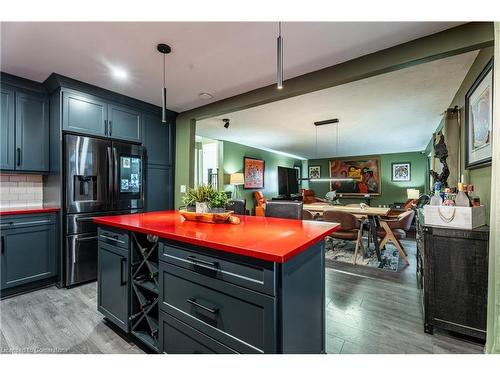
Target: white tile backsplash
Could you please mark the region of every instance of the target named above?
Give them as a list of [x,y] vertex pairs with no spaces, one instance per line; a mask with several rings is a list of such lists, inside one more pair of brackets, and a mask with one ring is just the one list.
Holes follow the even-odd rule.
[[17,174],[0,174],[0,208],[8,208],[39,207],[43,206],[43,175]]

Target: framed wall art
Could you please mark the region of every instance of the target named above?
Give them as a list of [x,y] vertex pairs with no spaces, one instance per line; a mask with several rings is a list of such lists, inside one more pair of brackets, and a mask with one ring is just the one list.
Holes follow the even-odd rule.
[[264,179],[265,165],[265,161],[261,159],[257,159],[248,157],[244,157],[244,189],[260,189],[264,188]]
[[493,76],[493,59],[491,59],[466,94],[465,101],[465,169],[471,169],[490,165],[492,160],[492,142]]
[[401,162],[399,163],[393,163],[391,164],[392,168],[392,175],[391,180],[395,182],[404,182],[411,181],[411,163],[409,162]]
[[377,195],[381,195],[381,180],[380,159],[375,157],[367,158],[346,159],[330,160],[329,165],[330,179],[339,179],[331,182],[330,190],[339,193],[355,196],[365,196],[366,194]]

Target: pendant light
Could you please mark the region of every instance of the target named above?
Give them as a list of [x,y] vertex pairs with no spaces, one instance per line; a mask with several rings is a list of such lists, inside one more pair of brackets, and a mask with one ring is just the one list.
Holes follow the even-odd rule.
[[167,94],[166,85],[166,79],[165,60],[165,56],[171,52],[171,49],[169,45],[161,43],[157,45],[157,51],[163,54],[163,79],[162,100],[162,122],[165,123],[167,122],[166,115],[167,108],[166,105]]
[[281,35],[281,22],[279,22],[277,44],[277,87],[279,89],[283,89],[284,71],[283,47],[283,39]]

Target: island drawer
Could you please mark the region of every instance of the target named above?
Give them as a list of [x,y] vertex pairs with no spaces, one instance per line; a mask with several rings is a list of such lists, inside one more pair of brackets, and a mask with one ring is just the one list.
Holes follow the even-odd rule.
[[276,351],[275,298],[259,293],[170,264],[160,261],[160,309],[187,324],[193,328],[209,336],[223,344],[241,353],[271,353]]
[[0,218],[0,229],[3,230],[18,228],[35,226],[42,225],[48,225],[55,224],[57,219],[56,214],[52,213],[48,213],[46,214],[35,214],[19,215],[5,216]]
[[114,229],[113,230],[106,228],[98,227],[98,240],[111,245],[120,247],[125,249],[129,249],[129,236],[127,232]]
[[217,279],[248,288],[253,290],[275,296],[275,264],[257,259],[246,258],[238,255],[221,253],[215,250],[205,249],[194,246],[186,248],[187,245],[164,241],[159,244],[160,258],[161,260],[209,277]]
[[160,352],[171,354],[237,354],[237,352],[206,335],[165,313],[160,312],[160,336],[161,341],[160,346]]

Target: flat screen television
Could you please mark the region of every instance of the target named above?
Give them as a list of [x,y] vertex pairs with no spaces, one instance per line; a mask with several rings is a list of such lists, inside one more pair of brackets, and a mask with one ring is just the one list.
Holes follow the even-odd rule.
[[295,168],[282,167],[278,166],[278,194],[281,196],[288,196],[299,193],[298,172]]

